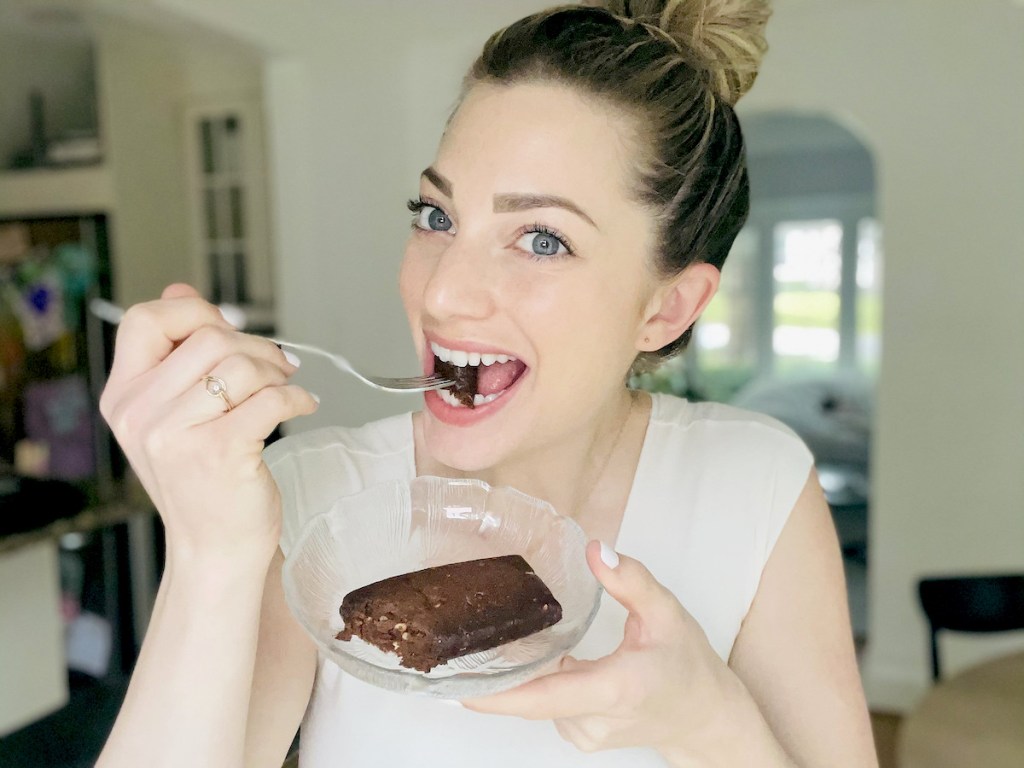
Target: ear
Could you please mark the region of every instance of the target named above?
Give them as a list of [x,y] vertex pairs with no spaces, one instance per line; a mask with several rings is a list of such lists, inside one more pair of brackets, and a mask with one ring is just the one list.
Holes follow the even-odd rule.
[[721,272],[713,265],[702,262],[691,264],[670,281],[657,287],[648,305],[637,337],[636,346],[639,351],[655,351],[677,339],[697,320],[717,291]]

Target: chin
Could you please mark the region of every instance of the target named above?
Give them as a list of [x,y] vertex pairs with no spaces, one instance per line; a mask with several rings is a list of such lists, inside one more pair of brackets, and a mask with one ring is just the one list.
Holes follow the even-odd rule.
[[423,435],[426,450],[433,460],[453,469],[467,473],[479,473],[497,465],[507,458],[507,431],[500,440],[491,430],[454,427],[437,420],[427,413],[424,420]]

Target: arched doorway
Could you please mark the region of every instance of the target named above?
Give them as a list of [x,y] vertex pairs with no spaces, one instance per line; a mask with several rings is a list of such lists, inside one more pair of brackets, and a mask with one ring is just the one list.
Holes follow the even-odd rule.
[[751,188],[751,213],[724,266],[721,289],[696,326],[694,342],[685,356],[640,379],[640,386],[700,399],[727,402],[774,416],[795,430],[813,451],[843,548],[855,635],[863,642],[867,633],[866,565],[868,549],[869,455],[874,386],[880,360],[882,240],[876,213],[876,169],[870,148],[851,130],[829,115],[788,111],[764,111],[740,115],[746,139]]
[[[735,366],[729,382],[738,387],[730,397],[735,404],[767,412],[791,426],[808,444],[815,456],[842,546],[855,636],[862,642],[867,636],[868,476],[874,384],[880,362],[882,245],[880,225],[876,217],[876,172],[871,150],[847,127],[828,115],[783,111],[753,113],[741,119],[747,140],[752,201],[750,219],[724,276],[722,306],[712,307],[696,342],[696,380],[714,381],[716,359],[719,373]],[[724,321],[737,332],[731,344],[715,347],[715,323]],[[741,360],[752,375],[746,382],[734,373]],[[741,307],[731,317],[729,303]]]

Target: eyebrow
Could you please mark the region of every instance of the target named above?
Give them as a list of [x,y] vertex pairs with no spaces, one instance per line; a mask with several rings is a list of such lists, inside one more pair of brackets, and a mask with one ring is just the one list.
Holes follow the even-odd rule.
[[450,198],[452,197],[452,185],[450,181],[431,166],[425,169],[420,175],[425,178],[438,189],[441,193]]
[[598,227],[592,218],[573,202],[565,198],[553,195],[533,194],[501,194],[494,197],[494,210],[498,213],[515,212],[535,208],[546,208],[551,207],[560,208],[572,212],[586,221],[597,230]]
[[[551,207],[564,209],[575,214],[597,229],[597,225],[589,215],[569,199],[553,195],[537,194],[500,194],[494,196],[494,212],[499,213],[508,213],[537,208],[546,208]],[[427,168],[420,175],[425,178],[447,197],[452,198],[452,183],[432,166]]]

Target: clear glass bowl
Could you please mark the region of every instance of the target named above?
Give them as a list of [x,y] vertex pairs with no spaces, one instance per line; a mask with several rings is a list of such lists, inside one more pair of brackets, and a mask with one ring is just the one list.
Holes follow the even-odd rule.
[[[285,597],[293,613],[325,655],[354,677],[391,691],[420,693],[439,698],[462,698],[488,695],[516,686],[542,672],[546,666],[571,650],[585,634],[599,608],[601,588],[585,561],[586,536],[574,521],[556,513],[550,505],[510,488],[492,488],[482,481],[419,477],[409,482],[397,481],[374,486],[356,495],[344,498],[307,524],[282,568]],[[509,554],[520,554],[547,585],[564,610],[561,622],[530,636],[489,650],[456,658],[426,674],[400,666],[397,655],[383,652],[357,638],[344,642],[335,638],[342,628],[339,610],[343,597],[350,591],[385,578],[433,566]]]

